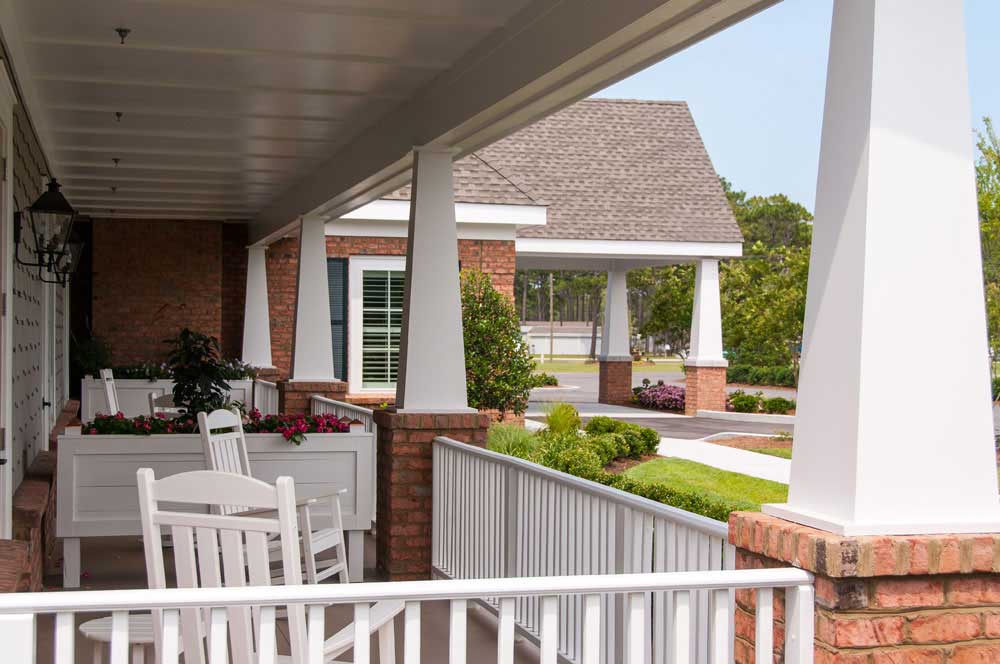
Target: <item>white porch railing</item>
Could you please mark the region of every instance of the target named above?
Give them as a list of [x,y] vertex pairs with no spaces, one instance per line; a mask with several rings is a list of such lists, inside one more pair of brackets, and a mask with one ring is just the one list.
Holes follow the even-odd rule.
[[[340,418],[348,417],[361,422],[364,426],[365,431],[372,434],[372,458],[376,459],[378,440],[378,431],[373,414],[373,410],[349,403],[331,399],[317,395],[311,395],[311,411],[312,415],[325,414],[333,414]],[[373,464],[371,477],[372,495],[372,514],[374,520],[377,510],[377,464]]]
[[[528,576],[710,571],[733,570],[736,551],[727,542],[726,524],[518,459],[440,437],[434,442],[433,546],[432,563],[437,573],[447,578],[474,579]],[[654,664],[672,664],[670,647],[665,638],[675,620],[671,594],[662,592],[645,595],[645,610],[650,619],[643,634]],[[692,663],[707,664],[715,661],[709,647],[716,599],[707,590],[691,594],[690,639],[694,646]],[[585,609],[581,597],[559,597],[559,612],[563,623],[559,632],[559,653],[569,661],[581,663],[586,634],[579,619]],[[612,598],[604,598],[602,649],[607,662],[621,661],[628,641],[622,626],[629,609]],[[537,598],[521,598],[514,604],[515,620],[528,636],[538,639],[546,613]],[[732,642],[734,596],[727,597],[728,640]]]
[[279,403],[279,397],[277,383],[255,378],[253,390],[253,407],[265,415],[278,413]]
[[[614,662],[646,664],[649,654],[647,636],[653,617],[649,610],[649,594],[672,596],[673,619],[663,639],[676,664],[695,663],[699,643],[692,640],[690,627],[696,620],[694,595],[705,592],[714,599],[706,636],[712,664],[723,664],[732,661],[729,596],[737,589],[756,589],[757,644],[758,662],[770,662],[773,649],[773,589],[785,589],[785,663],[813,664],[813,591],[811,574],[792,568],[707,572],[605,575],[479,580],[453,580],[298,586],[100,591],[0,595],[0,635],[5,661],[35,664],[37,615],[55,615],[54,644],[55,664],[75,663],[75,613],[110,612],[114,616],[111,649],[112,662],[127,661],[129,612],[162,610],[163,644],[178,644],[179,611],[192,608],[204,608],[211,642],[208,664],[227,663],[228,607],[279,607],[294,604],[308,605],[308,662],[323,662],[324,607],[333,604],[353,604],[356,630],[354,663],[369,664],[371,658],[367,619],[371,603],[382,600],[404,600],[403,663],[420,664],[421,602],[435,600],[450,600],[449,663],[466,663],[468,601],[489,597],[498,607],[497,664],[513,664],[516,608],[529,598],[540,607],[539,636],[540,664],[557,664],[560,636],[567,628],[583,633],[579,658],[585,664],[599,664],[604,652],[603,614],[609,604],[623,606],[624,655]],[[275,622],[273,609],[263,608],[253,626],[262,646],[260,664],[274,663]],[[179,660],[176,650],[158,653],[157,663],[176,664]],[[568,616],[562,597],[576,597],[581,610]]]

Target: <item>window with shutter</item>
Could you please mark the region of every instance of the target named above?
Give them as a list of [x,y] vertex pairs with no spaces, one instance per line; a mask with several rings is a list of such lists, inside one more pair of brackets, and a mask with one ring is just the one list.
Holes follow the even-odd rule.
[[362,278],[362,387],[393,389],[396,385],[399,355],[399,347],[402,318],[405,272],[392,270],[364,270]]
[[327,274],[330,305],[333,354],[335,376],[343,381],[346,377],[347,359],[347,335],[348,273],[348,261],[344,258],[328,258]]

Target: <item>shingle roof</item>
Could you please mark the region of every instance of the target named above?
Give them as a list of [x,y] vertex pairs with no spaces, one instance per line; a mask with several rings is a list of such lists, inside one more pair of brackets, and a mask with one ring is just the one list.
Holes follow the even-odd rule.
[[[548,224],[519,229],[518,237],[569,239],[711,242],[742,242],[742,237],[688,107],[684,102],[596,99],[587,99],[572,105],[455,163],[455,192],[457,202],[548,204]],[[409,199],[408,186],[388,197]]]

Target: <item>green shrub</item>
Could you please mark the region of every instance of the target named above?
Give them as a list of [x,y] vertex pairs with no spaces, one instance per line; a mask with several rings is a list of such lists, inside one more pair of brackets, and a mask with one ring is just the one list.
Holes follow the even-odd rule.
[[1000,377],[992,378],[992,397],[994,401],[1000,400]]
[[762,399],[762,395],[760,392],[749,394],[741,390],[738,390],[729,395],[728,399],[731,409],[736,412],[747,413],[755,413],[760,411]]
[[543,372],[537,372],[532,374],[531,378],[533,387],[554,387],[559,385],[557,377],[551,374]]
[[493,424],[490,428],[487,435],[487,448],[492,451],[507,455],[526,459],[530,457],[538,445],[538,439],[533,433],[520,426],[503,424]]
[[730,365],[727,370],[727,382],[756,385],[788,386],[793,388],[796,384],[794,367],[788,366],[757,366],[744,364]]
[[581,426],[581,421],[577,409],[569,403],[556,403],[549,406],[545,409],[547,429],[551,432],[557,434],[577,432]]
[[626,442],[628,449],[627,453],[619,455],[639,458],[644,455],[655,453],[658,448],[660,440],[659,433],[649,428],[603,416],[598,416],[589,420],[585,429],[588,435],[598,435],[612,433],[620,435]]
[[174,338],[166,341],[171,347],[168,362],[174,380],[173,397],[175,405],[189,415],[201,412],[210,412],[226,405],[230,387],[225,377],[226,373],[225,365],[220,358],[220,349],[218,340],[214,337],[195,332],[185,328]]
[[548,430],[539,436],[541,442],[532,456],[532,461],[556,470],[579,476],[584,476],[599,471],[603,466],[598,452],[577,431],[565,432],[556,432]]
[[623,475],[609,473],[602,471],[586,478],[617,489],[637,495],[690,512],[723,522],[728,521],[730,513],[734,511],[757,511],[759,506],[747,501],[729,500],[694,490],[678,489],[665,483],[636,480]]
[[461,290],[467,390],[469,406],[482,410],[497,410],[501,417],[508,411],[520,415],[526,410],[530,391],[533,386],[532,373],[534,366],[529,349],[521,334],[518,314],[510,300],[494,288],[488,275],[476,270],[463,270],[461,274]]
[[770,414],[785,414],[796,408],[796,402],[782,397],[764,398],[761,403],[764,412]]
[[630,447],[624,436],[616,433],[602,433],[604,434],[588,435],[585,440],[587,444],[594,450],[598,457],[602,468],[618,458],[629,455]]

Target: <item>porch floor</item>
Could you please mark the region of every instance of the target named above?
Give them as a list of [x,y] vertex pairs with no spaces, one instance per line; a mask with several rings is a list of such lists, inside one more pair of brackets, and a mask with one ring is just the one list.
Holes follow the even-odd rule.
[[[101,537],[81,540],[83,571],[80,590],[103,590],[147,587],[142,542],[138,537]],[[449,604],[443,601],[423,602],[421,616],[421,657],[424,662],[448,662],[449,624]],[[469,603],[467,645],[468,661],[484,664],[496,662],[496,621],[490,612],[474,603]],[[53,637],[54,617],[40,615],[37,627],[37,662],[53,662]],[[354,609],[348,605],[328,607],[326,614],[326,634],[331,635],[351,621]],[[515,661],[519,664],[538,661],[537,649],[528,641],[520,640],[515,650]],[[373,581],[375,543],[373,538],[366,537],[365,580]],[[92,644],[77,633],[76,661],[90,663],[92,654]],[[403,643],[403,616],[397,616],[395,625],[397,661],[402,661]],[[61,577],[47,577],[46,591],[61,592]],[[106,614],[77,614],[76,625]],[[371,644],[372,662],[378,662],[378,639],[373,637]],[[287,642],[279,636],[279,652],[287,653]],[[166,568],[172,569],[173,562],[168,548],[165,557]],[[279,621],[279,632],[285,625]]]

